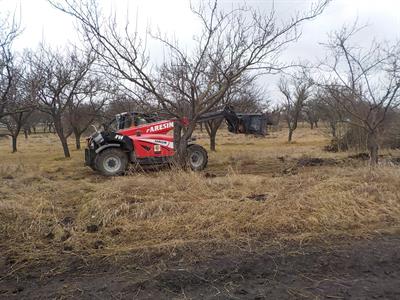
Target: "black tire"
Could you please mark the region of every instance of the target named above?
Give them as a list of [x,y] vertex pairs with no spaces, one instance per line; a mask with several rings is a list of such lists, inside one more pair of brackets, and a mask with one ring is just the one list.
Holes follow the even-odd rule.
[[128,158],[127,154],[118,148],[107,148],[98,154],[95,159],[95,166],[96,170],[100,172],[102,175],[109,176],[116,176],[124,174],[127,168],[128,164]]
[[188,146],[187,151],[187,165],[194,171],[201,171],[205,169],[207,165],[208,161],[208,155],[206,150],[201,146],[196,144],[193,144]]

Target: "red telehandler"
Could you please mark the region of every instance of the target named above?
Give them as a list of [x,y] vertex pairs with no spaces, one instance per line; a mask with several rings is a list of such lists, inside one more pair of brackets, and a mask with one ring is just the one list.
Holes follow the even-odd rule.
[[[124,173],[128,167],[129,163],[144,165],[150,165],[171,164],[174,160],[175,151],[174,144],[174,136],[170,133],[177,126],[188,126],[188,121],[186,118],[178,119],[159,120],[157,116],[136,112],[117,114],[115,119],[108,124],[101,132],[97,130],[87,139],[87,147],[85,150],[85,164],[104,175],[111,176],[120,175]],[[225,107],[223,110],[207,113],[198,118],[196,122],[206,122],[214,119],[225,118],[229,132],[236,133],[250,134],[265,135],[267,122],[264,114],[237,114],[229,107]],[[187,145],[187,161],[188,165],[192,170],[197,171],[203,170],[206,166],[208,162],[208,158],[207,151],[201,146],[190,140]]]

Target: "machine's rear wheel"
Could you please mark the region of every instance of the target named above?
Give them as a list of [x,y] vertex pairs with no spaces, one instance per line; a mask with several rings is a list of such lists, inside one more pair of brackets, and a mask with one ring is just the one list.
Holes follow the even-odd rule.
[[208,157],[207,152],[202,146],[195,144],[191,145],[189,145],[187,151],[187,159],[188,164],[193,171],[200,171],[206,168],[208,161]]
[[104,150],[97,155],[95,159],[95,166],[98,171],[102,174],[108,176],[113,176],[122,175],[126,171],[128,164],[128,159],[127,154],[120,149],[116,148],[109,148]]

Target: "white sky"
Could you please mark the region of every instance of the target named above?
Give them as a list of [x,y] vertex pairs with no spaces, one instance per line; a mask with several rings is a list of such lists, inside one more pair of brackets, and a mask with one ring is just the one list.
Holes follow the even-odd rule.
[[[304,25],[302,30],[303,34],[300,40],[285,52],[284,58],[288,60],[309,60],[313,61],[324,56],[323,47],[318,43],[326,41],[328,32],[339,28],[344,24],[352,24],[357,17],[360,25],[368,23],[369,27],[359,35],[359,43],[367,45],[373,38],[392,41],[400,38],[400,0],[333,0],[324,13],[315,20]],[[57,47],[69,43],[77,42],[78,37],[75,29],[73,19],[56,10],[45,0],[0,0],[0,17],[15,13],[20,20],[24,32],[15,43],[16,49],[35,48],[41,42]],[[106,11],[112,9],[122,12],[120,21],[125,22],[127,13],[133,26],[137,21],[144,31],[147,25],[154,29],[158,28],[162,31],[175,36],[181,41],[190,43],[191,37],[196,33],[198,26],[197,20],[189,11],[189,0],[101,0]],[[274,0],[279,18],[285,19],[297,11],[305,10],[313,0]],[[247,4],[263,10],[267,10],[272,6],[273,0],[246,0]],[[245,1],[239,0],[219,0],[220,5],[228,7]],[[162,52],[156,48],[154,56],[161,56]],[[152,61],[156,61],[161,57],[154,57]],[[274,87],[270,88],[273,93]]]

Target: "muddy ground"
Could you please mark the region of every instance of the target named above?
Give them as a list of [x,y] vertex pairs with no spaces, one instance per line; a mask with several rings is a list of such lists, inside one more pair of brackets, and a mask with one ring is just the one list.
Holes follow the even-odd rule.
[[[84,262],[77,257],[66,257],[68,267],[61,272],[50,272],[58,266],[42,264],[28,270],[20,270],[10,274],[10,269],[6,270],[7,262],[3,261],[0,271],[0,298],[5,299],[180,299],[365,299],[400,299],[400,234],[375,237],[368,240],[341,240],[335,243],[302,246],[288,246],[283,249],[271,249],[258,254],[241,252],[234,255],[216,251],[214,256],[189,263],[178,258],[161,262],[163,267],[156,271],[128,263],[110,263],[110,260],[101,260],[92,263]],[[157,263],[160,267],[160,258],[156,257]]]

